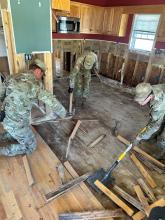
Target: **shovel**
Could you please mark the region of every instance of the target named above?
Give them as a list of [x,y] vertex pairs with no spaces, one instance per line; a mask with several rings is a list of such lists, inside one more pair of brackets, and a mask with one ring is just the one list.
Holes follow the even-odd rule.
[[124,159],[127,153],[128,152],[132,149],[134,145],[131,143],[127,148],[118,158],[106,172],[103,168],[102,168],[97,171],[87,179],[87,181],[91,187],[95,189],[97,192],[101,192],[100,191],[95,184],[95,181],[98,180],[103,183],[103,184],[107,186],[111,185],[114,180],[114,179],[111,175],[112,172],[117,166],[122,159]]

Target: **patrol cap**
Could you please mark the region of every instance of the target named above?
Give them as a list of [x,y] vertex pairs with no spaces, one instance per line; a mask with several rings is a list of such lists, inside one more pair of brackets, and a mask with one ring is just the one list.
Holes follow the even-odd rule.
[[95,56],[93,54],[90,54],[86,55],[86,56],[84,60],[84,65],[85,69],[90,70],[88,69],[92,69],[93,65],[95,62]]
[[135,92],[135,96],[134,100],[137,102],[142,102],[149,96],[152,91],[152,85],[151,87],[150,83],[141,83],[137,85],[136,88]]
[[35,59],[33,63],[32,64],[32,65],[36,65],[37,66],[44,72],[46,71],[46,65],[39,59]]

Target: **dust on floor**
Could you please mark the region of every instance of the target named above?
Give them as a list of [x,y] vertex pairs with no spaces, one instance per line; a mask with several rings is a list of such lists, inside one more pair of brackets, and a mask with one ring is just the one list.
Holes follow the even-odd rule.
[[[115,120],[119,121],[120,125],[117,132],[122,136],[131,141],[142,127],[143,128],[147,124],[149,108],[145,107],[141,107],[133,101],[133,95],[124,92],[120,88],[116,88],[106,85],[102,85],[97,78],[93,78],[91,85],[91,93],[84,109],[76,109],[76,113],[75,118],[87,119],[98,119],[98,121],[82,121],[81,127],[88,132],[86,134],[79,129],[74,139],[71,144],[71,148],[69,154],[68,159],[78,173],[81,175],[89,171],[94,171],[102,167],[106,169],[113,163],[125,148],[125,146],[119,142],[112,132],[115,125]],[[69,136],[77,121],[69,120],[50,123],[45,123],[39,126],[36,126],[36,129],[62,162],[66,160],[65,155]],[[115,183],[120,186],[126,191],[135,197],[135,193],[133,190],[133,186],[136,182],[137,178],[142,176],[141,175],[129,157],[128,155],[113,173],[115,179]],[[67,91],[68,84],[66,79],[56,79],[54,87],[54,91],[57,97],[68,110],[69,103],[69,95]],[[162,189],[165,187],[165,183],[160,174],[153,173],[152,176],[157,180],[157,184],[160,186],[159,191],[159,195],[165,193]],[[112,204],[108,198],[96,193],[96,195],[106,208],[111,208]],[[94,140],[102,134],[106,134],[106,137],[97,145],[89,150],[88,145]],[[160,150],[156,147],[145,147],[144,143],[144,149],[151,154]]]

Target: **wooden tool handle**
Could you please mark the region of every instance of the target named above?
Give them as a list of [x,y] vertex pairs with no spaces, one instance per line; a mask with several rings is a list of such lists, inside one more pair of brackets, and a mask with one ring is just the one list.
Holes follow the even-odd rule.
[[74,92],[70,93],[70,97],[69,108],[69,113],[72,113],[72,109],[73,99],[73,93]]

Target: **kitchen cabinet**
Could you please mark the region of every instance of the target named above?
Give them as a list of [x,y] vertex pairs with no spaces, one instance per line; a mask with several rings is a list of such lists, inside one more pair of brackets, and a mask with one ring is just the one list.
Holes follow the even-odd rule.
[[103,28],[103,33],[106,34],[111,35],[113,31],[112,29],[113,29],[114,14],[114,10],[115,12],[114,8],[106,8],[105,11],[104,15]]
[[80,4],[75,2],[71,2],[70,7],[70,12],[69,16],[72,17],[80,18]]
[[126,36],[128,23],[129,14],[122,14],[121,19],[119,30],[119,32],[118,36],[122,37]]
[[70,0],[52,0],[52,9],[54,9],[64,11],[70,11]]
[[91,31],[89,32],[93,33],[100,34],[103,32],[103,26],[104,14],[105,8],[101,7],[93,7],[92,11],[91,20]]
[[74,2],[70,2],[70,11],[62,11],[56,10],[53,12],[57,15],[55,16],[60,16],[73,17],[80,18],[80,3]]
[[77,2],[72,2],[71,0],[70,5],[70,12],[64,11],[60,11],[58,10],[55,12],[56,16],[64,16],[75,17],[80,18],[80,31],[81,33],[92,34],[103,34],[116,36],[120,36],[122,37],[126,35],[126,31],[127,27],[128,19],[129,14],[123,13],[123,7],[102,7],[85,4]]
[[83,33],[100,34],[101,34],[103,29],[103,24],[102,26],[104,15],[104,10],[106,10],[102,7],[93,6],[85,5],[82,4],[81,7],[80,11],[81,11],[80,15],[81,19],[80,24],[80,32]]
[[80,14],[80,32],[83,33],[89,33],[93,30],[91,28],[92,26],[92,22],[91,22],[93,18],[92,17],[92,6],[85,5],[81,5]]
[[124,14],[122,14],[123,10],[123,8],[121,7],[112,7],[110,8],[106,8],[105,11],[104,18],[103,29],[103,33],[105,34],[117,36],[121,36],[125,34],[125,28],[127,25],[128,19],[128,15]]

